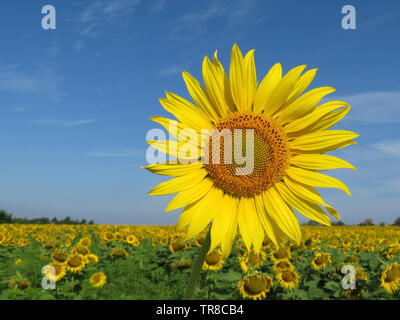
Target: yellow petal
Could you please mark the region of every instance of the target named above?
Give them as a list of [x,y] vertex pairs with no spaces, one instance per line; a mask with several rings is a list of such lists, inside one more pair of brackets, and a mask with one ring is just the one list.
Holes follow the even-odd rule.
[[329,213],[333,216],[338,219],[340,219],[340,216],[338,212],[332,207],[324,202],[324,201],[316,189],[311,186],[309,186],[293,180],[288,177],[284,177],[284,182],[287,187],[295,194],[302,198],[319,205],[325,206]]
[[155,122],[161,125],[170,133],[172,137],[178,140],[180,139],[180,133],[185,131],[185,135],[189,136],[190,137],[190,141],[201,141],[200,138],[201,132],[181,123],[175,120],[170,119],[160,116],[154,116],[150,117],[150,119]]
[[277,227],[273,221],[273,220],[269,215],[265,208],[263,198],[261,194],[254,196],[254,199],[255,205],[257,212],[258,216],[265,233],[271,240],[275,245],[277,247],[279,244],[277,239],[278,239],[279,234],[277,231]]
[[238,220],[238,209],[237,200],[229,195],[225,194],[222,200],[220,210],[216,214],[212,222],[211,233],[211,243],[210,247],[209,252],[213,251],[220,243],[221,245],[223,259],[226,259],[229,255],[232,245],[233,241],[236,237]]
[[[204,155],[202,150],[198,148],[194,148],[194,146],[189,142],[183,141],[161,140],[151,140],[146,142],[157,150],[161,152],[165,153],[171,156],[176,157],[183,160],[195,160]],[[186,154],[180,152],[188,143],[192,149],[193,153],[192,156],[189,152]]]
[[238,221],[239,229],[243,238],[243,240],[248,250],[251,250],[253,243],[255,251],[259,251],[259,250],[264,239],[264,231],[258,218],[256,209],[252,198],[242,197],[239,202],[238,215]]
[[325,96],[335,91],[335,89],[330,87],[319,87],[321,88],[316,88],[309,91],[288,105],[283,107],[278,120],[280,123],[284,124],[288,122],[302,117],[312,112],[315,107],[321,100]]
[[[231,57],[230,72],[230,84],[232,97],[236,107],[239,112],[250,111],[253,103],[256,87],[254,87],[255,69],[254,63],[253,50],[252,50],[246,55],[246,59],[243,59],[242,53],[238,47],[235,43],[232,49]],[[257,85],[255,82],[255,86]]]
[[213,183],[209,178],[205,178],[193,189],[189,189],[179,192],[170,202],[166,208],[164,212],[168,212],[188,205],[200,199],[209,192],[209,190],[213,187]]
[[202,70],[203,72],[203,77],[207,95],[212,103],[220,118],[221,117],[225,117],[229,111],[229,107],[226,102],[225,97],[225,93],[224,78],[215,66],[211,62],[207,56],[206,56],[203,62]]
[[149,192],[147,193],[150,195],[163,195],[175,193],[192,188],[195,188],[197,184],[199,184],[207,174],[208,174],[206,170],[202,169],[203,170],[197,170],[185,175],[176,177],[169,180],[161,183]]
[[265,116],[271,116],[278,112],[284,104],[291,93],[300,75],[306,66],[302,65],[294,68],[289,71],[279,82],[274,89],[269,98],[265,106],[264,111]]
[[164,163],[158,164],[152,164],[145,167],[141,167],[153,173],[161,175],[170,176],[180,176],[185,175],[203,168],[203,164],[201,163],[183,164],[172,164],[168,162]]
[[314,78],[318,69],[311,69],[306,72],[300,77],[296,83],[292,92],[285,103],[285,105],[289,105],[290,104],[299,96],[305,91],[310,84]]
[[166,92],[167,99],[162,98],[158,99],[165,110],[171,113],[181,122],[189,127],[193,128],[199,131],[202,129],[210,129],[214,126],[212,124],[205,114],[194,105],[188,101],[172,93]]
[[320,173],[291,166],[289,166],[286,172],[289,177],[296,181],[298,181],[304,184],[314,186],[316,187],[335,188],[339,189],[345,192],[351,196],[351,194],[347,187],[344,183],[337,179]]
[[234,112],[235,110],[234,102],[232,96],[230,86],[230,82],[228,77],[222,65],[218,59],[217,58],[217,53],[216,51],[213,57],[213,64],[215,68],[215,69],[219,74],[221,79],[223,79],[224,86],[223,87],[224,99],[227,105],[230,112]]
[[300,244],[301,240],[301,232],[299,224],[294,214],[290,208],[282,198],[274,185],[263,193],[263,198],[265,207],[268,213],[281,230],[297,243]]
[[323,210],[319,206],[308,201],[300,198],[295,194],[289,190],[287,186],[283,182],[278,182],[275,186],[282,197],[286,202],[289,205],[295,210],[306,217],[310,219],[329,226],[331,225],[329,218]]
[[289,142],[290,148],[293,150],[305,150],[307,151],[323,149],[329,149],[339,144],[344,142],[355,138],[359,136],[358,134],[350,131],[344,130],[325,130],[323,131],[317,131],[303,136],[297,137],[292,141]]
[[256,92],[255,98],[254,100],[253,111],[259,113],[263,112],[266,104],[272,92],[281,79],[282,77],[282,68],[280,64],[276,63],[269,71],[260,84]]
[[357,171],[355,167],[346,161],[336,157],[330,155],[318,154],[300,154],[292,157],[291,156],[290,163],[302,168],[310,170],[328,170],[341,168],[345,168],[352,169]]
[[191,220],[187,234],[184,240],[185,241],[194,237],[200,233],[210,222],[214,218],[218,211],[223,197],[223,193],[220,189],[212,188],[205,196],[198,201],[199,205],[197,209],[194,213]]
[[188,73],[184,71],[182,75],[187,87],[190,94],[194,102],[204,114],[206,114],[209,118],[215,122],[218,122],[219,117],[217,113],[209,99],[203,87],[193,76]]
[[332,101],[322,104],[314,109],[311,113],[301,118],[294,120],[289,123],[285,125],[285,131],[288,133],[299,131],[317,122],[332,111],[339,108],[348,107],[347,111],[349,110],[349,106],[347,103],[340,101]]
[[347,107],[343,109],[330,112],[319,119],[303,130],[296,132],[296,135],[300,135],[307,134],[317,131],[321,131],[330,128],[342,119],[343,119],[345,115],[349,112],[350,108],[350,106]]

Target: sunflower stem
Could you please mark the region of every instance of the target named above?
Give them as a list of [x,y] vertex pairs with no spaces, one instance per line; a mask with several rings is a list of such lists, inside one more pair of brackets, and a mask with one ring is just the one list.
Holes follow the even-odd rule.
[[186,300],[192,300],[194,297],[194,293],[198,285],[199,277],[206,255],[210,247],[211,242],[211,238],[210,231],[211,233],[211,228],[210,228],[203,243],[196,261],[193,266],[191,275],[189,279],[188,283],[186,287],[183,299]]

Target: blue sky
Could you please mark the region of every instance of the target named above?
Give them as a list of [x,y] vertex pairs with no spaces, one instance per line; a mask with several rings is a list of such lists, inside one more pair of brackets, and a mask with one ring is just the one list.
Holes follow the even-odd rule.
[[[145,164],[146,134],[154,125],[148,118],[154,115],[168,116],[157,101],[168,90],[189,99],[181,74],[184,69],[201,81],[201,64],[205,55],[211,56],[217,48],[223,65],[228,69],[231,49],[235,41],[244,53],[254,48],[258,78],[262,78],[274,63],[280,62],[285,71],[302,63],[319,70],[312,86],[333,86],[338,90],[328,99],[343,99],[353,106],[347,118],[336,128],[357,131],[361,136],[356,140],[359,144],[334,153],[354,164],[360,172],[337,170],[331,174],[343,180],[354,194],[352,198],[337,190],[320,189],[324,199],[338,209],[345,223],[359,223],[369,216],[375,222],[392,223],[400,213],[400,176],[398,164],[400,159],[400,103],[399,60],[400,5],[399,1],[255,1],[110,0],[76,1],[7,1],[0,3],[0,134],[1,158],[0,207],[20,217],[66,217],[94,219],[97,223],[120,224],[176,224],[180,211],[164,214],[164,209],[171,197],[151,197],[145,193],[164,179],[139,168]],[[41,26],[41,8],[48,3],[56,7],[56,30],[43,30]],[[356,8],[357,30],[345,30],[341,28],[342,8],[347,3]]]

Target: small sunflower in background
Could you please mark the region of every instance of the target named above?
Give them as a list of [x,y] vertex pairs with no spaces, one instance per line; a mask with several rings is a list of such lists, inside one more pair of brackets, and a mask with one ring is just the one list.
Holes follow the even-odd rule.
[[[51,280],[58,281],[62,279],[66,274],[67,270],[66,265],[61,263],[52,263],[47,266],[51,268],[46,268],[46,270],[45,275],[49,276],[50,281]],[[54,274],[52,273],[53,271],[51,270],[54,270]]]
[[211,270],[216,271],[222,269],[224,261],[222,257],[221,250],[217,249],[216,249],[209,253],[207,254],[203,263],[202,269],[205,270]]
[[59,263],[64,263],[68,258],[68,253],[64,251],[59,249],[56,249],[52,252],[51,257],[51,258],[54,262]]
[[87,237],[83,237],[83,238],[79,240],[79,245],[83,246],[88,247],[91,245],[91,238]]
[[115,248],[110,255],[113,258],[124,258],[129,256],[129,255],[124,249],[120,248]]
[[383,272],[380,281],[380,286],[384,288],[387,292],[391,294],[395,293],[399,291],[400,281],[400,264],[397,264],[399,263],[388,266]]
[[172,263],[171,266],[171,271],[180,270],[178,271],[188,269],[192,267],[192,263],[193,262],[184,260],[182,261],[177,261]]
[[279,248],[272,251],[271,250],[270,256],[272,260],[272,261],[276,262],[277,261],[284,260],[288,259],[289,261],[291,259],[291,255],[290,250],[289,248],[279,247]]
[[281,260],[276,260],[274,263],[273,269],[275,273],[278,273],[287,270],[294,270],[294,266],[293,265],[290,261],[289,259],[285,259]]
[[91,283],[93,287],[103,287],[107,280],[107,276],[102,272],[97,272],[99,273],[96,273],[90,277],[90,283]]
[[14,266],[17,266],[22,263],[22,259],[19,259],[15,260],[14,264],[16,265]]
[[73,255],[72,255],[66,260],[65,265],[67,269],[68,270],[74,273],[76,273],[84,269],[86,264],[86,260],[85,257],[79,254],[75,254]]
[[254,250],[250,250],[239,256],[239,260],[240,266],[242,270],[245,274],[247,272],[252,268],[257,268],[261,266],[266,258],[266,254],[264,251],[260,250],[259,252],[255,252]]
[[[146,141],[159,151],[180,159],[151,165],[144,168],[153,173],[174,177],[151,190],[150,195],[177,194],[167,206],[166,211],[184,208],[177,226],[178,231],[189,225],[185,240],[196,237],[212,220],[210,252],[220,245],[224,259],[228,257],[238,228],[248,249],[260,250],[266,234],[277,247],[283,233],[300,245],[301,231],[293,209],[310,219],[329,226],[330,220],[323,207],[335,218],[340,218],[339,213],[324,201],[315,187],[337,188],[351,195],[347,187],[339,180],[319,172],[339,168],[355,169],[352,165],[341,159],[324,153],[356,144],[353,140],[359,134],[344,130],[328,130],[338,122],[348,113],[350,106],[344,101],[331,101],[319,104],[325,96],[335,91],[333,87],[319,87],[305,92],[315,76],[317,69],[305,71],[305,64],[294,68],[283,75],[281,64],[275,64],[260,82],[257,78],[253,49],[243,56],[236,43],[232,48],[229,78],[215,52],[212,61],[206,56],[203,62],[204,87],[189,73],[183,71],[183,78],[194,103],[169,92],[159,101],[165,110],[174,115],[178,121],[159,116],[151,117],[153,121],[165,127],[178,141],[158,140]],[[224,161],[225,152],[214,152],[224,149],[226,140],[222,139],[216,147],[211,146],[214,134],[203,137],[204,129],[221,132],[225,130],[245,132],[250,128],[254,133],[254,147],[251,154],[254,166],[251,170],[235,159],[232,163]],[[191,141],[195,141],[194,154],[181,147],[187,147],[188,135],[180,135],[186,129],[193,129]],[[217,161],[202,161],[216,157]],[[246,139],[242,145],[242,151],[245,147]],[[172,123],[174,130],[169,130]]]
[[328,265],[332,263],[331,259],[331,255],[328,253],[316,253],[314,258],[311,263],[311,266],[316,270],[322,270]]
[[98,262],[99,260],[98,256],[92,253],[91,253],[87,255],[86,259],[87,263],[92,264],[94,264]]
[[244,277],[238,284],[238,288],[243,298],[247,298],[255,300],[260,300],[266,297],[266,294],[272,289],[273,285],[273,279],[267,275],[263,273],[252,273],[254,274],[249,274]]
[[294,288],[298,285],[299,281],[299,275],[292,269],[287,269],[281,271],[276,274],[276,278],[278,282],[282,287],[290,289]]
[[187,248],[187,245],[182,241],[178,239],[174,240],[172,240],[169,247],[172,254],[173,253],[183,251]]

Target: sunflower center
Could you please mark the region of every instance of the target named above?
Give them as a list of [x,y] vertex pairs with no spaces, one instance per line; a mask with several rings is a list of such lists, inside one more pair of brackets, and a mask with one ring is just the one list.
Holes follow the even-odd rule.
[[286,282],[291,282],[295,280],[295,277],[292,271],[286,271],[282,272],[282,279]]
[[258,294],[262,292],[268,292],[270,283],[269,285],[268,279],[262,276],[251,276],[245,280],[244,289],[245,289],[247,293],[254,295]]
[[74,256],[68,263],[71,267],[76,268],[74,267],[79,267],[82,263],[82,259],[78,256]]
[[259,254],[253,253],[254,252],[250,253],[249,258],[248,256],[248,261],[251,265],[255,266],[260,263],[261,258],[260,258]]
[[281,125],[276,121],[261,115],[263,114],[247,113],[235,113],[225,118],[216,124],[210,135],[208,150],[208,160],[205,167],[216,186],[228,193],[235,196],[253,196],[266,190],[283,177],[289,164],[290,150],[288,144],[288,139]]
[[206,256],[206,263],[209,265],[213,265],[217,264],[220,258],[220,255],[218,251],[214,251],[212,252]]

